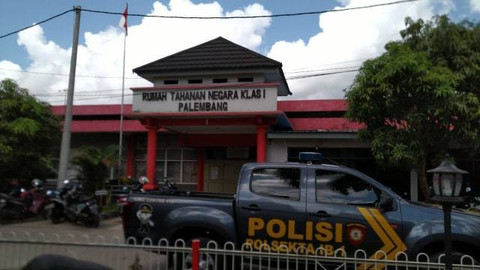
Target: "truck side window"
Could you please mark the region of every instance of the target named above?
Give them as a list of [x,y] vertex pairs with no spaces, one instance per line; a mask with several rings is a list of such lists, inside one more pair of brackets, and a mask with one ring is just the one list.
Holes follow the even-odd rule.
[[355,205],[370,206],[374,207],[379,202],[381,191],[371,185],[367,182],[355,176],[340,172],[316,170],[316,201],[321,203],[344,204]]
[[292,200],[300,200],[300,169],[290,168],[258,168],[253,170],[251,178],[251,190],[256,193],[267,196]]

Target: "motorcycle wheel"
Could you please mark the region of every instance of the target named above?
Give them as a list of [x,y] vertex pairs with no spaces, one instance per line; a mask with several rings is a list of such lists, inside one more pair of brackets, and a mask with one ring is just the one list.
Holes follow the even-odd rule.
[[44,220],[48,220],[48,212],[46,211],[42,211],[41,213],[41,217],[42,216]]
[[6,224],[6,221],[3,209],[0,209],[0,225]]
[[48,215],[50,219],[53,224],[57,224],[61,222],[62,218],[62,214],[60,212],[61,210],[54,208],[53,208],[49,214],[50,215]]
[[97,215],[95,215],[91,214],[88,219],[89,219],[87,225],[93,228],[98,228],[99,226],[100,221],[100,217]]

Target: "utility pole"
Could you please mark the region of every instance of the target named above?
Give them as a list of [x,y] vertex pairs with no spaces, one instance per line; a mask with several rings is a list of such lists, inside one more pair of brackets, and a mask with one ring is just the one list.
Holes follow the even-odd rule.
[[64,122],[61,146],[59,165],[57,187],[61,187],[63,185],[63,181],[67,178],[67,173],[69,164],[71,133],[72,112],[74,92],[75,79],[78,42],[80,22],[81,10],[81,6],[74,6],[75,14],[75,22],[73,32],[72,50],[70,66],[69,82],[68,87],[67,98],[67,102]]

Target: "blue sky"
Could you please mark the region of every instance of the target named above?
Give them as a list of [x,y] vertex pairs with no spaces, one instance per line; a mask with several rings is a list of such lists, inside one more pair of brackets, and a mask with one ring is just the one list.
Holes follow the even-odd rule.
[[[399,38],[397,32],[402,28],[404,16],[428,19],[434,15],[446,13],[456,22],[466,18],[478,21],[480,17],[480,0],[423,0],[416,2],[353,12],[349,11],[317,15],[267,19],[200,22],[158,19],[145,20],[137,17],[129,17],[130,34],[127,40],[127,70],[221,35],[239,44],[282,62],[288,77],[328,70],[340,70],[361,65],[361,60],[381,54],[384,44],[390,40]],[[42,99],[56,104],[62,102],[61,90],[66,88],[68,78],[60,75],[68,73],[74,14],[70,13],[24,32],[0,39],[0,78],[11,77]],[[243,15],[273,14],[312,11],[385,3],[394,0],[303,0],[297,1],[263,0],[222,0],[218,1],[194,0],[170,0],[154,1],[138,0],[129,2],[129,13],[209,16],[225,16],[231,13]],[[119,16],[82,12],[81,25],[78,74],[87,76],[96,75],[107,77],[117,77],[121,69],[122,32],[118,26]],[[79,4],[85,9],[122,12],[126,2],[116,0],[88,1],[54,0],[42,1],[34,0],[12,1],[1,0],[0,5],[0,35],[10,32],[57,14]],[[295,98],[341,98],[344,90],[353,79],[355,74],[339,74],[341,75],[288,81]],[[77,99],[77,104],[118,102],[118,79],[96,79],[79,77],[76,82],[77,93],[87,97]],[[149,85],[147,81],[140,80],[127,71],[127,87]],[[61,74],[52,75],[35,73]]]
[[[54,0],[41,1],[35,0],[7,1],[3,0],[0,3],[0,34],[8,33],[24,27],[62,12],[80,4],[81,8],[118,12],[122,12],[126,2],[116,0],[88,1]],[[266,52],[276,40],[295,40],[301,38],[305,39],[317,32],[318,20],[318,15],[303,16],[275,19],[269,29],[264,36],[264,41],[260,47],[259,52]],[[259,3],[274,14],[322,10],[328,10],[338,5],[337,1],[302,0],[294,2],[283,0],[279,1],[275,0],[252,1],[248,0],[229,0],[225,1],[218,1],[226,11],[238,9],[253,3]],[[66,47],[71,46],[74,15],[71,13],[42,25],[46,36],[61,46]],[[0,60],[8,60],[13,61],[25,67],[30,61],[23,48],[16,43],[16,35],[0,40]],[[83,12],[81,20],[81,31],[99,32],[110,25],[118,25],[119,16],[94,14]],[[152,10],[152,1],[142,1],[129,1],[129,13],[146,14]],[[129,25],[139,24],[141,19],[137,17],[129,17]],[[214,2],[196,0],[192,3]],[[80,43],[84,42],[83,35],[80,35]],[[169,1],[158,1],[168,5]]]

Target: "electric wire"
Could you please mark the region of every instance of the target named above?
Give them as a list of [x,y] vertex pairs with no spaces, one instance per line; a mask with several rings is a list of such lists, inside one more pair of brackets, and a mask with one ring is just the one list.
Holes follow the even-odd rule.
[[[335,9],[316,11],[304,12],[290,13],[276,14],[262,15],[240,16],[187,16],[165,15],[159,15],[137,14],[133,13],[127,14],[127,16],[134,17],[163,18],[161,19],[200,19],[205,20],[210,19],[244,19],[267,18],[288,17],[310,15],[316,15],[333,12],[339,12],[372,8],[399,4],[420,1],[422,0],[401,0],[397,1],[356,7]],[[49,21],[64,15],[75,10],[73,8],[63,12],[41,21],[30,26],[25,27],[0,36],[0,39],[4,38]],[[90,9],[80,9],[85,12],[112,15],[122,15],[123,17],[123,12],[117,12],[105,11]]]
[[305,75],[293,76],[285,79],[288,80],[293,80],[309,78],[316,77],[326,76],[330,75],[334,75],[338,74],[356,72],[360,70],[358,69],[353,69],[349,70],[333,72],[321,73]]
[[[128,16],[139,17],[150,17],[170,19],[241,19],[286,17],[297,16],[320,14],[324,13],[345,11],[378,7],[399,4],[403,3],[421,1],[419,0],[402,0],[392,2],[356,7],[339,9],[305,12],[264,15],[246,16],[232,16],[218,17],[178,16],[156,15],[134,14],[128,14]],[[360,70],[358,69],[350,69],[341,71],[310,74],[287,77],[286,80],[294,80],[315,77],[325,76],[353,72]],[[17,30],[1,36],[0,38],[3,38],[44,23],[73,11],[75,9],[71,9],[61,13],[27,27]],[[300,73],[306,73],[318,71],[333,70],[339,70],[352,67],[337,67],[337,68],[306,70],[308,68],[301,68],[296,71],[286,72],[287,74]],[[44,75],[63,76],[68,77],[68,74],[51,73],[19,70],[0,68],[2,70],[35,74]],[[76,77],[110,79],[119,79],[123,77],[110,76],[88,75],[76,75]],[[102,11],[89,9],[82,9],[82,11],[112,15],[123,15],[123,13],[117,12]],[[99,95],[95,94],[90,95],[86,94],[76,94],[82,96],[98,96],[93,99],[104,99],[119,96],[112,94],[103,94]],[[320,66],[325,66],[343,63],[356,62],[370,59],[369,57],[364,59],[359,59],[322,65]],[[64,95],[60,93],[61,94],[48,94],[44,95],[38,94],[38,96],[55,96]],[[144,78],[131,77],[130,77],[124,79],[142,79]],[[102,91],[117,91],[117,89],[107,89]],[[97,98],[101,96],[105,98]]]
[[[111,93],[113,94],[97,93],[99,94],[76,93],[75,96],[76,96],[75,101],[101,100],[108,99],[119,98],[123,95],[117,94]],[[317,77],[333,75],[345,73],[349,73],[358,71],[358,69],[353,69],[351,70],[341,71],[324,73],[312,74],[287,78],[285,80],[294,80],[315,77]],[[33,94],[34,96],[46,98],[50,103],[64,102],[64,98],[59,99],[55,99],[60,97],[65,94],[53,93],[51,94]],[[140,93],[133,93],[131,94],[124,94],[125,97],[140,95]],[[51,96],[53,99],[47,99]]]
[[[303,12],[289,13],[278,14],[262,15],[238,16],[188,16],[166,15],[152,15],[129,13],[128,16],[133,17],[146,17],[151,18],[174,19],[200,19],[204,20],[211,19],[247,19],[266,18],[289,17],[296,16],[313,15],[317,15],[325,13],[336,12],[341,12],[345,11],[371,8],[385,6],[393,5],[411,2],[422,1],[420,0],[399,0],[401,1],[387,2],[388,3],[375,4],[364,6],[355,7],[347,8],[335,9],[316,11]],[[113,15],[123,15],[123,12],[117,12],[105,11],[89,9],[82,9],[82,11],[94,13]]]
[[[13,69],[4,68],[0,68],[0,73],[3,69],[3,71],[9,71],[22,73],[42,75],[57,76],[68,77],[68,74],[56,73],[42,72]],[[348,66],[344,67],[337,67],[321,69],[313,69],[309,70],[305,68],[307,70],[296,69],[299,71],[286,71],[285,74],[290,74],[305,73],[321,71],[336,70],[351,68],[359,68],[359,66]],[[79,78],[87,78],[110,79],[122,79],[122,76],[111,76],[89,75],[80,75],[78,74],[74,77]],[[134,80],[145,80],[140,77],[125,77],[125,79]],[[354,60],[357,61],[363,61],[361,60]],[[343,61],[338,63],[344,63]],[[332,64],[326,64],[327,66]],[[316,66],[321,67],[322,65]]]
[[[122,90],[120,89],[96,89],[92,91],[92,89],[88,90],[82,90],[76,89],[75,96],[88,97],[85,99],[103,99],[115,97],[121,97],[121,94],[109,93],[104,92],[114,92]],[[358,69],[352,69],[348,70],[345,70],[333,72],[319,73],[310,74],[287,77],[286,80],[293,80],[325,76],[355,72],[360,70]],[[61,97],[65,95],[64,93],[49,93],[48,91],[44,92],[40,92],[36,91],[33,95],[40,97]],[[125,94],[125,96],[133,96],[138,94],[132,93],[134,94]],[[103,93],[96,93],[93,91],[101,92]],[[84,99],[79,99],[82,100]]]
[[337,70],[347,69],[351,69],[355,68],[357,69],[361,67],[359,66],[346,66],[342,67],[338,67],[322,69],[315,69],[309,70],[297,71],[285,72],[286,75],[289,74],[306,73],[322,71]]
[[[20,70],[16,69],[0,68],[0,70],[18,72],[22,73],[26,73],[42,75],[47,75],[56,76],[69,77],[69,74],[55,73],[42,72],[32,71]],[[120,76],[109,76],[91,75],[76,75],[75,77],[91,78],[108,79],[122,79],[122,77]],[[134,77],[125,77],[125,79],[142,79],[144,78]]]
[[0,36],[0,39],[4,38],[9,36],[20,32],[33,27],[44,23],[59,17],[64,15],[70,12],[74,11],[73,7],[72,9],[70,9],[58,14],[34,24],[31,25],[14,31]]
[[294,73],[297,71],[301,71],[307,69],[316,69],[320,67],[329,66],[335,65],[348,63],[357,62],[363,61],[370,60],[376,57],[377,56],[371,56],[373,57],[363,58],[357,59],[344,61],[328,63],[315,66],[303,67],[292,69],[287,73]]

